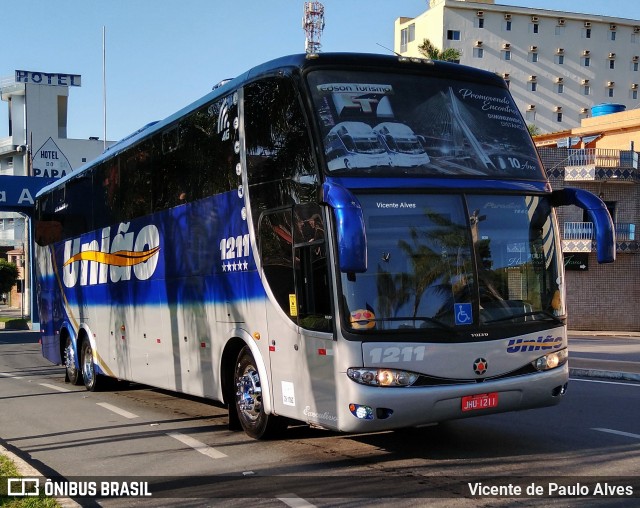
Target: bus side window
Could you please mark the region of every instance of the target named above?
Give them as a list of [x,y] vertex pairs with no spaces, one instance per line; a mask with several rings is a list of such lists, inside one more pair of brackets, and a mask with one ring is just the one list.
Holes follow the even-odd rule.
[[261,80],[247,85],[244,89],[244,131],[250,199],[253,219],[255,222],[263,211],[312,200],[316,197],[319,177],[314,161],[313,152],[302,105],[293,80],[288,76]]
[[36,203],[36,210],[34,231],[34,235],[36,243],[41,246],[46,246],[61,240],[62,238],[62,225],[59,219],[54,216],[53,197],[53,193],[48,193]]
[[69,180],[60,188],[54,191],[55,204],[54,215],[62,225],[62,238],[69,238],[79,236],[86,231],[93,229],[92,194],[92,185],[91,176],[87,174],[82,174]]
[[265,213],[260,220],[259,231],[260,254],[262,259],[262,268],[264,276],[276,300],[282,309],[292,320],[296,319],[297,312],[295,306],[291,305],[292,297],[295,301],[294,271],[293,273],[292,217],[291,210]]

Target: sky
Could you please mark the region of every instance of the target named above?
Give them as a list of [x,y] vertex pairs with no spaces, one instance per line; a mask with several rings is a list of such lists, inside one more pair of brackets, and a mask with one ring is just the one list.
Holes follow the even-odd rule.
[[[70,90],[67,134],[69,138],[85,139],[91,136],[103,137],[103,26],[106,34],[107,140],[118,140],[150,122],[163,119],[206,94],[218,81],[233,77],[260,63],[285,55],[304,52],[305,35],[302,25],[304,0],[22,0],[2,10],[0,18],[0,78],[13,77],[15,70],[76,74],[82,75],[82,86]],[[321,40],[323,52],[342,51],[373,53],[389,53],[385,48],[393,48],[394,20],[399,17],[415,17],[428,9],[428,0],[322,0],[325,10],[325,27]],[[496,4],[603,15],[640,20],[640,2],[636,0],[497,0]],[[7,102],[0,101],[0,138],[8,136]]]

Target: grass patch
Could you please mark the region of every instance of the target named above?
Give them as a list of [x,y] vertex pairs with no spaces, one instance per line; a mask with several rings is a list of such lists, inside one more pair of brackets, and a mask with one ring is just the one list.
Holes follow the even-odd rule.
[[4,323],[4,329],[23,330],[28,330],[29,328],[30,320],[24,318],[6,317],[0,317],[0,323]]
[[48,498],[43,495],[40,497],[11,497],[7,496],[7,478],[17,478],[21,476],[18,471],[14,463],[6,456],[0,455],[0,479],[3,479],[0,483],[0,506],[4,508],[59,508],[60,505],[52,498]]

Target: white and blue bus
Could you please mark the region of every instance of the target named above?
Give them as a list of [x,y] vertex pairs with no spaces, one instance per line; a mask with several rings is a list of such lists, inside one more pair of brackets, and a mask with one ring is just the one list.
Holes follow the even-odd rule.
[[[575,189],[552,191],[526,127],[503,80],[492,73],[444,62],[358,54],[322,54],[285,57],[262,65],[218,87],[197,102],[111,147],[98,159],[43,189],[36,197],[35,228],[38,302],[42,325],[42,354],[65,368],[68,381],[96,391],[112,377],[220,401],[229,407],[229,425],[263,439],[298,421],[344,432],[367,432],[552,405],[562,400],[568,381],[565,286],[555,206],[576,205],[588,210],[596,227],[599,262],[612,262],[616,254],[613,226],[605,205],[594,195]],[[339,125],[373,133],[379,124],[415,134],[425,154],[411,159],[380,153],[386,145],[372,137],[380,163],[350,164],[331,142]]]

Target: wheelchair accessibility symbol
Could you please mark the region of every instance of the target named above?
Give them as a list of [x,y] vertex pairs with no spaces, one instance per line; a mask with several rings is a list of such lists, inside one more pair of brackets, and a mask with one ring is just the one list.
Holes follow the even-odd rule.
[[459,303],[455,304],[454,303],[455,323],[457,325],[469,325],[473,323],[472,307],[471,303]]

